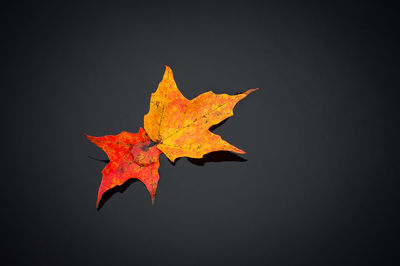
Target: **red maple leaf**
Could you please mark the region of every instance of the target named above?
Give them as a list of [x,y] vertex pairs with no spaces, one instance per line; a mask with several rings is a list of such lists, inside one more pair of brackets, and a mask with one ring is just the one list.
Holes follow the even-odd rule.
[[153,204],[156,192],[159,176],[158,172],[159,164],[159,156],[162,152],[155,146],[150,146],[151,141],[144,129],[140,128],[138,133],[130,133],[124,131],[117,135],[109,135],[101,137],[95,137],[84,134],[87,138],[105,151],[108,156],[110,161],[106,167],[102,170],[103,178],[98,192],[97,205],[97,209],[104,193],[108,190],[116,186],[119,186],[129,179],[136,178],[144,183],[150,194]]

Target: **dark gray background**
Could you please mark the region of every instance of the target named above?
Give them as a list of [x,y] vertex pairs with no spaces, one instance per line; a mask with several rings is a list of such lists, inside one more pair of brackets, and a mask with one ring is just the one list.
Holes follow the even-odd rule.
[[[2,6],[3,50],[1,79],[3,119],[1,209],[4,232],[1,238],[6,247],[2,252],[2,261],[8,264],[77,265],[389,265],[398,259],[398,237],[394,232],[399,214],[395,199],[399,186],[399,82],[399,10],[388,4],[296,2],[206,2],[202,1],[179,3],[172,1],[137,3],[130,1],[115,3],[56,1],[41,3],[17,3]],[[181,158],[174,167],[162,154],[156,204],[152,207],[148,192],[140,182],[133,183],[122,193],[115,193],[98,212],[95,206],[101,171],[105,164],[88,158],[107,159],[103,152],[83,137],[83,133],[99,136],[118,133],[123,130],[137,132],[149,107],[150,96],[162,78],[165,63],[172,67],[178,87],[188,99],[211,89],[217,93],[235,93],[251,88],[262,88],[237,104],[234,117],[214,131],[232,144],[247,151],[243,161],[206,162],[203,167]]]

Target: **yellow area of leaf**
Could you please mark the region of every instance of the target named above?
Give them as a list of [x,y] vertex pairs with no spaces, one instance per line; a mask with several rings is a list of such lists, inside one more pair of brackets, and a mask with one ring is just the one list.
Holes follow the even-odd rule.
[[221,122],[227,118],[233,116],[233,109],[235,105],[249,94],[258,89],[251,89],[243,93],[235,95],[221,94],[216,94],[211,91],[202,94],[192,100],[186,99],[179,90],[174,80],[172,71],[167,65],[164,75],[155,93],[151,94],[150,109],[144,118],[144,127],[148,135],[153,141],[157,143],[157,146],[173,163],[176,158],[183,157],[202,158],[203,155],[214,151],[231,151],[237,153],[245,153],[244,151],[232,145],[225,141],[219,136],[209,131],[210,127]]

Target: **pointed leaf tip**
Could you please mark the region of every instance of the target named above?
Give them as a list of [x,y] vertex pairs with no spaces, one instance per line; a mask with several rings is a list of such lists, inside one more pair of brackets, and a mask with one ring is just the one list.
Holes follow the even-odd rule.
[[165,65],[165,72],[163,78],[163,80],[170,80],[172,79],[173,81],[173,73],[171,68],[167,65]]
[[253,88],[255,89],[250,89],[243,93],[244,94],[248,95],[253,92],[259,90],[259,88]]

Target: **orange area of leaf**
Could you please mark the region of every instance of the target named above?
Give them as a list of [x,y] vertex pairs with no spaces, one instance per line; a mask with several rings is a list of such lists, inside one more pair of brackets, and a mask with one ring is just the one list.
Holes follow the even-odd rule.
[[233,115],[233,109],[235,105],[249,94],[258,89],[251,89],[243,93],[235,95],[221,94],[216,94],[211,91],[202,94],[192,100],[186,99],[179,90],[174,80],[171,68],[167,66],[164,75],[155,93],[151,94],[150,109],[144,118],[144,127],[147,133],[152,140],[157,143],[157,146],[173,163],[176,158],[183,157],[202,158],[204,154],[219,150],[231,151],[237,153],[245,153],[244,151],[232,145],[225,141],[219,136],[210,132],[209,128],[214,125]]
[[103,194],[108,190],[116,186],[122,185],[126,181],[131,178],[136,178],[143,182],[150,194],[152,200],[154,203],[159,176],[158,172],[159,164],[159,156],[162,152],[155,146],[149,147],[151,141],[144,129],[140,128],[138,133],[121,132],[119,135],[109,135],[101,137],[96,137],[84,135],[90,140],[105,151],[108,156],[110,161],[106,167],[102,171],[103,176],[98,193],[97,206],[98,207]]

